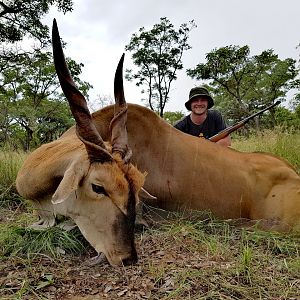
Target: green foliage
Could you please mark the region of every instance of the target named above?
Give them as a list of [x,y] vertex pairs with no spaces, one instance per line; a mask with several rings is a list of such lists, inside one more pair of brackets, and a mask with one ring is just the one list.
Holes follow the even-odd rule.
[[177,112],[164,112],[163,117],[166,121],[172,125],[173,125],[178,121],[184,117],[184,113],[180,111],[175,111]]
[[44,15],[47,14],[51,6],[57,6],[58,10],[65,12],[72,11],[73,4],[72,0],[14,0],[10,1],[0,1],[0,42],[13,42],[20,41],[27,35],[44,42],[49,39],[49,31],[48,27],[42,24],[41,20]]
[[[281,132],[289,132],[291,133],[299,131],[300,127],[300,119],[298,115],[297,116],[297,111],[293,111],[281,106],[277,106],[275,111],[272,112],[268,111],[258,116],[247,124],[248,134],[250,130],[251,131],[255,131],[258,133],[261,131],[270,129],[270,130],[274,129],[276,131],[276,127],[280,128]],[[251,128],[255,129],[256,130],[251,130]],[[274,124],[277,126],[274,128]],[[243,131],[238,131],[241,132]]]
[[166,17],[160,18],[160,23],[153,26],[153,28],[147,31],[144,27],[140,28],[138,33],[133,34],[129,43],[124,49],[133,52],[132,56],[133,62],[139,69],[135,74],[132,70],[126,70],[126,79],[136,81],[136,85],[145,87],[141,92],[148,94],[147,105],[153,110],[159,113],[160,116],[163,117],[163,112],[168,99],[171,83],[177,79],[176,72],[183,68],[182,59],[183,52],[191,48],[188,41],[190,31],[196,26],[193,20],[188,23],[181,24],[177,32],[172,23]]
[[286,130],[291,131],[296,130],[300,130],[300,116],[297,111],[298,110],[294,111],[294,112],[288,109],[283,107],[279,107],[276,111],[274,116],[276,124],[280,127]]
[[[51,141],[59,136],[74,123],[68,105],[60,91],[59,83],[56,75],[51,52],[45,52],[37,51],[23,58],[22,65],[8,67],[0,73],[0,85],[1,89],[0,108],[1,113],[0,120],[1,127],[0,132],[0,144],[5,144],[10,143],[11,147],[18,148],[22,147],[25,151],[38,146],[42,143]],[[91,86],[86,82],[81,82],[78,76],[81,72],[82,65],[68,59],[69,69],[77,85],[85,95]]]
[[[260,55],[250,56],[250,50],[248,46],[228,46],[213,50],[206,55],[206,63],[200,63],[193,69],[188,69],[187,74],[191,77],[196,79],[209,81],[208,87],[215,96],[216,104],[228,119],[236,122],[269,105],[274,103],[277,99],[284,100],[287,92],[294,79],[298,73],[295,66],[295,60],[288,58],[284,60],[279,59],[272,49],[263,51]],[[275,126],[274,115],[277,108],[269,110],[272,118],[269,119],[271,127]],[[260,126],[258,120],[256,126]]]
[[[12,83],[17,82],[23,78],[19,78],[18,72],[24,66],[28,67],[32,61],[32,69],[35,68],[32,58],[36,51],[38,56],[42,49],[50,44],[49,30],[48,26],[42,24],[41,20],[49,11],[51,7],[56,6],[58,10],[64,13],[71,11],[73,4],[72,0],[13,0],[9,1],[0,1],[0,41],[3,46],[0,50],[0,82],[5,76],[5,80]],[[0,98],[1,102],[0,107],[0,129],[10,123],[9,117],[7,114],[7,105],[3,106],[3,102],[8,100],[2,98],[7,95],[8,91],[4,90],[1,82],[0,84]],[[31,50],[26,51],[19,47],[17,43],[28,37],[40,43],[34,45]],[[1,74],[6,70],[6,75]],[[24,71],[22,76],[26,76]],[[13,69],[18,67],[18,70]]]

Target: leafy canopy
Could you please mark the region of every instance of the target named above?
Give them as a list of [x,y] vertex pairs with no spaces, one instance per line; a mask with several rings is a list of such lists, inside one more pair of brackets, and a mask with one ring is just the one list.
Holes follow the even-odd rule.
[[147,104],[152,110],[157,112],[162,116],[166,104],[169,98],[170,87],[172,82],[177,79],[176,72],[183,68],[182,59],[183,52],[191,48],[188,43],[189,33],[196,26],[193,20],[188,23],[181,24],[178,30],[174,30],[174,26],[166,17],[160,18],[160,23],[153,26],[153,28],[148,31],[142,26],[137,33],[133,34],[129,43],[124,49],[132,52],[133,63],[139,68],[135,73],[131,70],[126,70],[126,79],[136,81],[136,85],[143,87],[142,93],[148,94]]
[[[0,104],[0,123],[1,127],[0,132],[0,142],[2,145],[8,143],[17,148],[21,145],[24,150],[28,150],[33,147],[39,146],[42,143],[51,141],[60,135],[73,124],[68,104],[62,94],[53,63],[52,52],[37,52],[24,56],[20,65],[6,68],[0,75],[0,87],[1,91]],[[91,86],[86,82],[82,82],[79,77],[83,65],[67,59],[70,71],[77,85],[85,95]]]
[[[200,80],[207,81],[208,88],[214,93],[217,104],[228,118],[233,121],[238,121],[264,107],[273,103],[278,99],[284,100],[287,92],[298,72],[295,66],[295,60],[288,58],[284,60],[279,59],[272,49],[266,50],[258,55],[250,56],[250,51],[249,46],[232,46],[232,45],[212,50],[207,54],[205,63],[200,63],[193,69],[188,69],[187,74],[191,77]],[[274,126],[274,113],[275,109],[270,111],[273,116],[271,124]]]
[[72,10],[73,3],[72,0],[12,0],[8,1],[0,1],[0,41],[13,43],[22,40],[27,35],[42,42],[49,40],[49,30],[47,26],[42,24],[41,19],[49,10],[51,6],[57,6],[58,10],[64,13]]

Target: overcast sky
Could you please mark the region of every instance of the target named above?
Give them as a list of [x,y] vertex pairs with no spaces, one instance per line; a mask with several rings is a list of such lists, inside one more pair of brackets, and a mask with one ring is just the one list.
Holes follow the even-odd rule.
[[[300,42],[300,0],[247,0],[122,0],[112,0],[108,1],[96,0],[74,0],[74,9],[72,13],[62,14],[53,9],[43,22],[51,27],[53,16],[57,19],[60,35],[67,44],[64,54],[85,65],[81,79],[93,84],[94,88],[90,93],[90,100],[95,99],[97,95],[113,95],[113,81],[115,69],[126,44],[128,44],[133,33],[137,32],[140,27],[151,29],[153,25],[159,23],[161,17],[167,17],[177,30],[181,23],[186,23],[191,20],[195,20],[197,27],[191,31],[189,41],[192,49],[185,52],[183,59],[184,70],[177,73],[178,79],[171,85],[170,101],[165,110],[186,112],[184,104],[192,87],[202,83],[189,78],[185,72],[185,68],[193,68],[199,63],[205,63],[205,55],[213,49],[229,45],[250,46],[251,55],[259,54],[264,50],[272,48],[281,60],[290,57],[298,61],[300,49],[295,49]],[[125,80],[124,84],[125,94],[127,102],[142,104],[140,89],[133,84]],[[131,53],[127,52],[125,57],[124,68],[132,68]]]

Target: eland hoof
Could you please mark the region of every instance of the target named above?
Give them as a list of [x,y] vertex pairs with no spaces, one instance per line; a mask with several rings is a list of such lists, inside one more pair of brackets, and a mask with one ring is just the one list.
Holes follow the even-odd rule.
[[104,253],[99,253],[98,255],[88,260],[86,263],[88,266],[94,266],[98,264],[106,263],[108,262],[106,257]]
[[69,219],[67,220],[66,220],[58,224],[57,227],[58,227],[66,231],[70,231],[78,226],[76,224],[73,220]]
[[33,225],[28,226],[28,228],[36,230],[44,230],[48,228],[54,227],[55,225],[55,219],[54,217],[52,218],[42,218],[38,221],[37,222],[32,224]]

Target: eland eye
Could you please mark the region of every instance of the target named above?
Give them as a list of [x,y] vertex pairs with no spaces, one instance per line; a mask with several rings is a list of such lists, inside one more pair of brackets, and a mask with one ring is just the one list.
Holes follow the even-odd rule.
[[103,186],[98,185],[94,184],[92,184],[92,189],[95,193],[100,194],[104,194],[102,195],[108,196],[108,195]]

